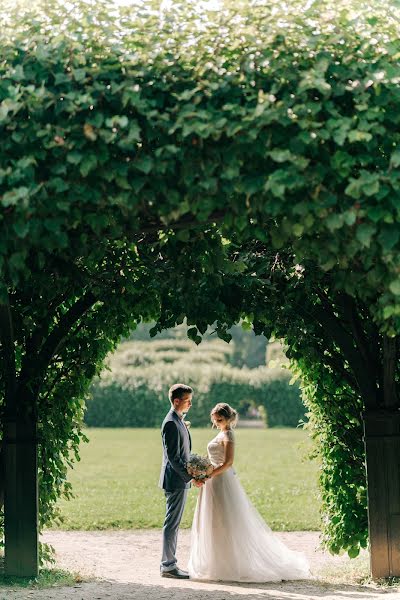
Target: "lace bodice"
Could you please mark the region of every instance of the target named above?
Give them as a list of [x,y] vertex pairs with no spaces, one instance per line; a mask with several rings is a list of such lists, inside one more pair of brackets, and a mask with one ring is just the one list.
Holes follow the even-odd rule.
[[211,462],[214,467],[221,465],[224,461],[224,457],[225,451],[223,442],[226,441],[234,443],[234,435],[232,430],[228,430],[224,432],[222,431],[217,434],[217,436],[210,441],[207,446],[208,455]]

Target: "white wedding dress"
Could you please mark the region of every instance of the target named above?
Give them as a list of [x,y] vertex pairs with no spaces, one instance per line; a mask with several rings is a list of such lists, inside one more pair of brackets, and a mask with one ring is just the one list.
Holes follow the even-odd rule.
[[[193,521],[191,537],[191,550],[188,568],[190,577],[199,580],[250,582],[267,582],[310,578],[309,565],[304,555],[290,550],[278,539],[249,500],[232,467],[210,480],[200,489]],[[234,443],[233,431],[220,432],[208,445],[208,455],[214,467],[220,466],[224,459],[224,440]]]

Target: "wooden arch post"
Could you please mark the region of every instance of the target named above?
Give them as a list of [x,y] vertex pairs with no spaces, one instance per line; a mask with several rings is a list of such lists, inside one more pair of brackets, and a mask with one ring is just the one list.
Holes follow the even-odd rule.
[[0,305],[0,332],[4,363],[5,391],[4,423],[2,448],[3,460],[4,518],[5,552],[5,574],[15,576],[36,576],[38,572],[38,487],[37,464],[37,422],[35,396],[27,388],[22,389],[17,386],[13,329],[12,318],[9,303]]
[[400,412],[396,390],[395,370],[396,366],[396,338],[390,338],[383,336],[383,389],[384,405],[380,407],[368,407],[363,415],[364,427],[364,439],[366,454],[367,486],[368,496],[368,515],[370,550],[370,562],[371,574],[374,579],[394,577],[400,577]]

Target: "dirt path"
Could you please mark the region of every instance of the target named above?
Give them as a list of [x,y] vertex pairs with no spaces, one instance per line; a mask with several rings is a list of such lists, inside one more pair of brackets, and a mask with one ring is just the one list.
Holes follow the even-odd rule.
[[[358,600],[362,598],[373,600],[384,597],[400,600],[400,590],[380,589],[373,585],[361,586],[332,582],[339,581],[338,574],[349,569],[349,559],[345,557],[332,557],[318,549],[318,534],[313,532],[295,532],[278,534],[289,547],[305,552],[310,560],[315,579],[309,581],[268,584],[234,584],[200,583],[189,581],[179,581],[160,578],[159,567],[161,532],[157,530],[141,531],[72,532],[49,531],[42,538],[56,548],[58,566],[80,573],[85,578],[99,578],[70,588],[56,588],[45,590],[30,590],[4,589],[0,591],[0,600],[164,600],[321,600]],[[181,567],[186,567],[189,550],[190,532],[186,530],[180,532],[178,557]],[[365,556],[359,560],[365,561]]]

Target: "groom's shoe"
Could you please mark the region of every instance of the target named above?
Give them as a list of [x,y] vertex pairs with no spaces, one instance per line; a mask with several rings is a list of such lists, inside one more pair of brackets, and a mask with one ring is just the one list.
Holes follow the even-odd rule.
[[171,578],[184,579],[189,579],[189,573],[186,571],[180,569],[180,568],[177,567],[173,569],[168,571],[161,571],[161,577]]

